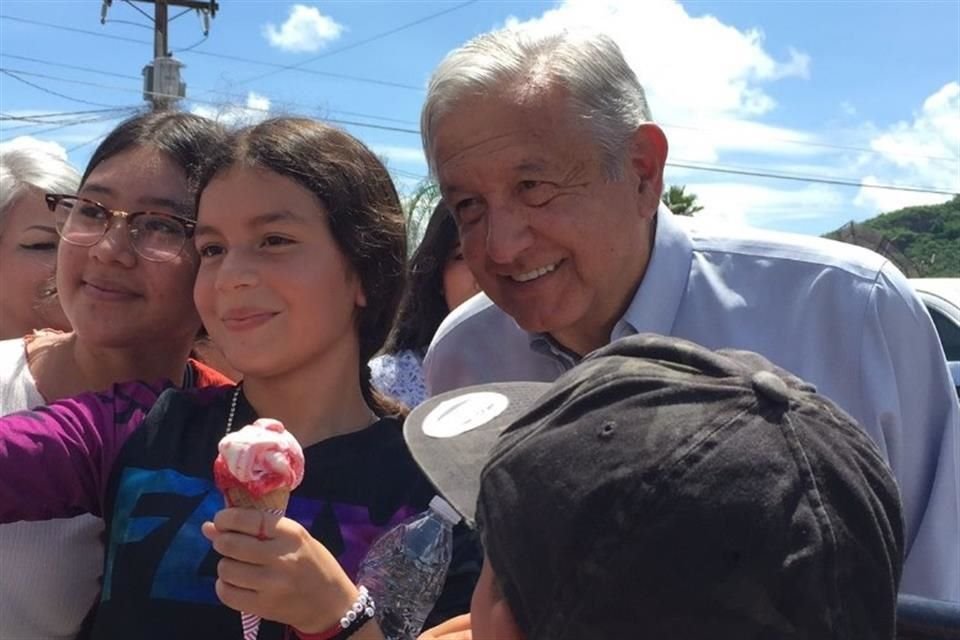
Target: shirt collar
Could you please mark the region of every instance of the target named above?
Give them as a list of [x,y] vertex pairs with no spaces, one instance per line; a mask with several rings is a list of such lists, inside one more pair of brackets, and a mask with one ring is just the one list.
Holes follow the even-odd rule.
[[[686,289],[692,260],[692,243],[686,231],[673,213],[662,203],[658,209],[654,243],[651,257],[641,283],[624,315],[615,325],[611,334],[611,341],[637,333],[651,333],[670,335]],[[561,355],[558,350],[565,351],[546,333],[529,333],[530,345],[534,351],[556,357]]]
[[611,341],[636,333],[650,333],[670,335],[682,300],[686,291],[692,259],[692,243],[686,231],[678,219],[665,205],[661,204],[658,209],[654,244],[651,257],[641,283],[623,317],[615,325],[611,335]]

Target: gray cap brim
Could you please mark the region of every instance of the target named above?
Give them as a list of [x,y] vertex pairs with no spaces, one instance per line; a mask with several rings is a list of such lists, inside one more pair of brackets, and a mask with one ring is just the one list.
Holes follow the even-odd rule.
[[429,399],[413,410],[404,423],[404,437],[415,461],[438,491],[465,519],[469,526],[475,526],[475,510],[480,487],[480,475],[501,433],[535,404],[536,400],[552,385],[547,383],[527,382],[507,382],[467,387],[444,393]]

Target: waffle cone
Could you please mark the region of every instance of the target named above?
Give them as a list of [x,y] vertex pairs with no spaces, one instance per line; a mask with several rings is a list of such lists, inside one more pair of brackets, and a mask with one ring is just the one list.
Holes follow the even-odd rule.
[[281,514],[285,513],[290,494],[289,489],[279,489],[261,496],[257,497],[238,487],[233,487],[226,490],[225,495],[226,501],[229,506],[241,508],[248,508]]

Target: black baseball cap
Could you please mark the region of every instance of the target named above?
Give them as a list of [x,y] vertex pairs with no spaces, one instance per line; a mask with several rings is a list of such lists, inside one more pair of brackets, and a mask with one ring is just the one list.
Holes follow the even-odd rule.
[[850,417],[808,384],[751,352],[710,350],[677,338],[643,334],[619,340],[597,351],[552,383],[497,383],[455,390],[430,399],[410,413],[403,431],[414,458],[441,493],[480,533],[487,557],[516,620],[529,639],[619,638],[764,640],[893,638],[896,595],[902,567],[903,529],[899,494],[892,473],[873,443]]

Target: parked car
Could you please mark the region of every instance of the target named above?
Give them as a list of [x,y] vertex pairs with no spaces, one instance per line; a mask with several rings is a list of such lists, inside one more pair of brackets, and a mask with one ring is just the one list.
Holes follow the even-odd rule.
[[960,394],[960,278],[919,278],[909,280],[927,307],[938,332],[955,383]]

